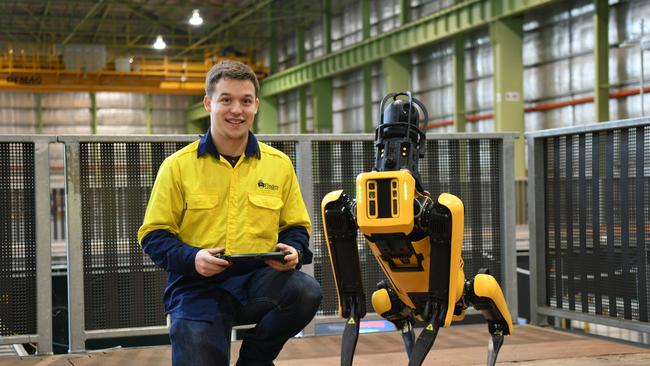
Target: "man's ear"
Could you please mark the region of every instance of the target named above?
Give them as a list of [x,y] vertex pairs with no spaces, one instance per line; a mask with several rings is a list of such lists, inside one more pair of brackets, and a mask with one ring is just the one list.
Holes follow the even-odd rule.
[[207,112],[211,112],[211,98],[207,95],[205,95],[203,101],[204,107]]

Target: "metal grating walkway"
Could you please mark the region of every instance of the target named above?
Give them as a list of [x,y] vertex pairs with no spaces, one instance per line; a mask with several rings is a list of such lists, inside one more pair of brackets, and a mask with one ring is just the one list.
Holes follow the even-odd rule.
[[[499,358],[499,365],[535,366],[586,365],[592,366],[609,365],[638,366],[650,364],[650,349],[638,346],[598,338],[533,326],[515,326],[515,335],[507,337]],[[171,365],[170,358],[171,352],[168,346],[140,348],[117,349],[70,355],[58,355],[46,357],[0,357],[0,366],[100,366]],[[486,325],[465,325],[440,330],[437,341],[424,364],[428,366],[485,365],[488,335]],[[320,366],[339,365],[340,336],[319,336],[290,340],[276,362],[276,366],[296,366],[301,365]],[[383,333],[361,334],[354,362],[355,366],[407,365],[407,359],[402,349],[401,336],[397,332]],[[233,342],[232,355],[237,355],[240,342]]]

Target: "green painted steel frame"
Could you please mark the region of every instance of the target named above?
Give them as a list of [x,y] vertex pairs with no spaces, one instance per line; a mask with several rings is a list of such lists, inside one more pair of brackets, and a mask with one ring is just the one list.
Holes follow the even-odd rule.
[[328,54],[318,59],[294,67],[268,77],[262,81],[261,90],[261,97],[275,95],[308,84],[316,80],[328,77],[378,61],[388,56],[408,51],[481,26],[485,26],[495,20],[528,11],[536,7],[556,2],[558,0],[469,0],[413,22],[368,40],[363,41],[354,46],[334,53]]

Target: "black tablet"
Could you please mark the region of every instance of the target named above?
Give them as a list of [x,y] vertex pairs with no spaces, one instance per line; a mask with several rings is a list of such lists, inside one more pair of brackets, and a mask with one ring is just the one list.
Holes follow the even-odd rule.
[[268,259],[276,260],[286,264],[284,257],[291,253],[287,251],[288,252],[268,252],[260,253],[238,254],[224,255],[223,253],[219,253],[213,256],[219,258],[224,259],[232,263],[242,262],[259,261],[263,261]]

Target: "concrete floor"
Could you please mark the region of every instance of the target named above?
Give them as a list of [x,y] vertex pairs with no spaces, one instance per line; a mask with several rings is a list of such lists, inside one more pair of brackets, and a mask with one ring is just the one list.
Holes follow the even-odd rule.
[[[562,365],[581,366],[593,366],[610,365],[633,366],[650,365],[650,348],[546,328],[525,325],[515,327],[513,335],[507,337],[498,359],[498,365],[558,366]],[[46,357],[0,357],[0,366],[110,366],[171,365],[170,358],[171,353],[169,346],[113,349],[80,354],[58,355]],[[488,333],[485,325],[463,325],[440,330],[437,339],[424,364],[430,366],[485,365],[487,351]],[[276,366],[303,366],[340,365],[340,336],[317,336],[290,340],[276,361]],[[354,366],[407,365],[407,361],[399,332],[361,334],[354,359]],[[233,360],[238,353],[240,342],[234,342],[232,348]]]

